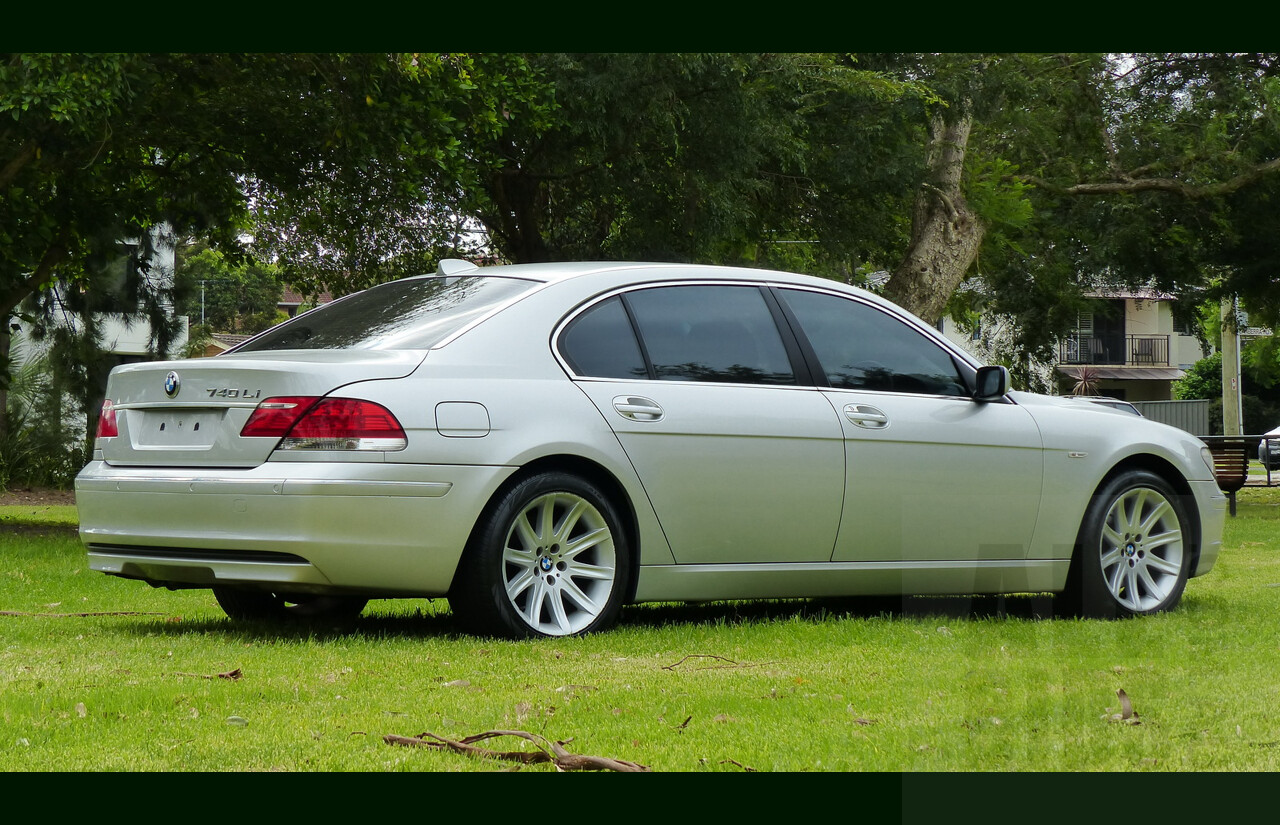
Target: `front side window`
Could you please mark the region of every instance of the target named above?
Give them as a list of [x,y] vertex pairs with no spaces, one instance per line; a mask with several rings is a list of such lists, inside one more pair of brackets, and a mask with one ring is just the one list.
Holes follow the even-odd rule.
[[760,290],[753,286],[721,285],[690,285],[639,289],[626,294],[625,298],[634,318],[657,379],[706,382],[784,385],[796,383],[796,378],[773,317]]
[[485,276],[448,277],[411,278],[380,285],[316,309],[280,325],[237,348],[234,352],[253,352],[300,349],[427,349],[502,303],[537,285],[536,281]]
[[873,391],[955,396],[966,396],[970,393],[950,354],[936,343],[900,320],[872,306],[839,296],[803,290],[784,289],[780,291],[813,349],[830,386],[840,388]]

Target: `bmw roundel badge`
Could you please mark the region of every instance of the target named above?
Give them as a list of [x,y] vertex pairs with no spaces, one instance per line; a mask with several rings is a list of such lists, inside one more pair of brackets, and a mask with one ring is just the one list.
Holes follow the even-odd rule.
[[178,374],[174,371],[170,371],[166,376],[164,382],[164,389],[167,396],[173,398],[178,395],[180,388],[180,379]]

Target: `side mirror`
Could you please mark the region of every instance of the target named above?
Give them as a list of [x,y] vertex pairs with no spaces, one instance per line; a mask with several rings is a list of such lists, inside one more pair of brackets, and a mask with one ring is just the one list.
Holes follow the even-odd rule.
[[976,389],[974,395],[975,400],[982,401],[994,401],[1002,399],[1009,390],[1009,372],[1004,366],[983,366],[978,369],[976,377]]

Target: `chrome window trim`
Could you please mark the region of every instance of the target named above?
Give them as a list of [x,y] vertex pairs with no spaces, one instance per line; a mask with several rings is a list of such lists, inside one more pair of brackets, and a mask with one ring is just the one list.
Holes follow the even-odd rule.
[[[793,384],[774,384],[686,381],[657,378],[653,379],[645,378],[627,379],[580,375],[571,368],[560,349],[561,336],[567,327],[579,316],[598,304],[616,296],[647,289],[675,286],[742,286],[755,288],[759,291],[767,289],[770,283],[762,280],[734,279],[680,279],[635,283],[602,292],[584,301],[573,308],[552,328],[549,343],[553,356],[569,377],[573,380],[614,381],[642,381],[648,384],[665,384],[746,387],[767,387],[793,389],[814,389],[813,385]],[[778,329],[780,340],[789,331]]]
[[[759,289],[801,290],[849,300],[887,315],[922,333],[949,354],[960,359],[975,370],[983,364],[955,345],[931,327],[910,316],[902,315],[860,295],[808,285],[801,285],[773,280],[719,279],[689,279],[685,280],[658,280],[619,287],[597,294],[574,307],[552,328],[549,343],[553,356],[571,380],[595,382],[643,382],[647,385],[666,385],[740,387],[765,388],[810,391],[827,391],[908,397],[945,399],[975,403],[973,397],[919,393],[890,393],[835,387],[825,387],[815,384],[748,384],[640,378],[630,379],[604,377],[578,374],[570,366],[560,349],[561,336],[567,327],[578,317],[593,307],[613,297],[644,289],[672,286],[747,286]],[[790,330],[779,329],[779,335],[796,334]]]
[[897,320],[922,333],[932,341],[938,344],[946,351],[976,369],[984,364],[973,356],[948,339],[934,328],[913,316],[894,311],[892,307],[881,305],[878,301],[866,300],[863,296],[806,285],[799,285],[782,282],[771,282],[768,286],[781,290],[795,290],[819,293],[857,302],[869,308],[876,310]]

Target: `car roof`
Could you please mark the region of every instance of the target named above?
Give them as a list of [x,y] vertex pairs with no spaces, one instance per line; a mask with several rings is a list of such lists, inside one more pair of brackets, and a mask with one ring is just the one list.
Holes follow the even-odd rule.
[[[786,271],[735,266],[662,262],[557,262],[476,266],[470,262],[446,260],[441,261],[439,275],[457,276],[474,275],[528,279],[550,284],[575,280],[614,279],[627,273],[635,273],[638,282],[650,280],[672,281],[685,280],[731,280],[762,283],[780,283],[846,292],[901,314],[911,315],[901,307],[863,288],[828,278]],[[931,330],[932,325],[919,321]]]
[[[442,262],[440,274],[454,275],[479,274],[490,276],[521,278],[550,282],[608,274],[614,275],[631,271],[638,274],[651,272],[672,280],[695,279],[734,279],[759,282],[782,281],[830,287],[834,285],[854,289],[858,288],[829,279],[797,273],[757,268],[717,265],[662,262],[620,262],[597,261],[593,262],[558,262],[494,265],[461,267],[449,266]],[[457,264],[466,262],[447,262]]]
[[485,265],[480,266],[468,261],[446,259],[441,261],[436,276],[462,277],[471,276],[517,278],[540,282],[548,286],[577,280],[584,281],[599,280],[609,282],[609,289],[623,286],[618,281],[629,273],[635,273],[634,285],[639,286],[649,282],[686,281],[733,281],[806,287],[846,293],[903,318],[913,320],[920,330],[948,348],[950,352],[975,368],[982,363],[961,347],[943,337],[934,326],[917,317],[904,308],[866,289],[832,279],[787,271],[734,266],[662,262],[591,261]]

